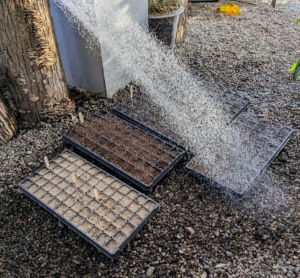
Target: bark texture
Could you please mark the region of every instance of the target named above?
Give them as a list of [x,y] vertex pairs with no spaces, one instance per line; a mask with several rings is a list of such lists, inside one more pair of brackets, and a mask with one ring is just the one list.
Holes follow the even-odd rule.
[[7,72],[7,83],[15,105],[22,119],[31,122],[36,122],[40,121],[45,107],[51,107],[56,104],[67,98],[68,94],[65,78],[60,59],[51,16],[48,0],[0,0],[0,54]]
[[184,8],[184,12],[180,15],[177,32],[176,39],[176,43],[182,43],[185,41],[186,37],[187,22],[188,14],[188,0],[182,0],[182,5]]
[[0,90],[0,145],[3,145],[9,141],[17,132],[17,121],[12,110],[9,107],[1,93],[1,88]]

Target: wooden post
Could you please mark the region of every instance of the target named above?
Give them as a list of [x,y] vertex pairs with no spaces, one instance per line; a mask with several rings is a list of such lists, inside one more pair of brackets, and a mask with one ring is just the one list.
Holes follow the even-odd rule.
[[188,0],[182,0],[182,5],[184,8],[184,12],[180,15],[177,32],[176,39],[176,43],[182,43],[185,41],[186,37],[187,22],[188,14]]

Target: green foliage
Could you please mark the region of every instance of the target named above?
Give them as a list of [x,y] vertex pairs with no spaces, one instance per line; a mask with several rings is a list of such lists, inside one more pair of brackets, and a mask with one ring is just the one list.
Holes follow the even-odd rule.
[[[299,75],[300,71],[300,58],[299,60],[294,63],[294,64],[289,70],[290,73],[293,73],[293,81],[296,81]],[[296,22],[296,24],[299,24],[300,22],[300,17]]]
[[293,73],[293,81],[296,81],[299,75],[300,69],[300,58],[289,70],[290,73]]
[[149,14],[156,14],[154,15],[163,14],[167,14],[175,11],[179,9],[181,4],[181,0],[149,0],[148,9]]
[[6,50],[1,46],[0,47],[0,54],[2,54],[4,58],[8,59],[9,57],[9,55],[8,55]]

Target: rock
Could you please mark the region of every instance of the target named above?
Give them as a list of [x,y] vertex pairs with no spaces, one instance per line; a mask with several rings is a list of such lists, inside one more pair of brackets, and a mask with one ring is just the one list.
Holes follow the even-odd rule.
[[204,272],[201,274],[201,278],[207,278],[207,274],[208,273]]
[[226,256],[231,257],[233,257],[233,254],[230,252],[226,251],[225,254],[226,252]]
[[146,276],[148,277],[152,276],[152,275],[155,270],[155,268],[154,267],[150,267],[147,269]]
[[222,268],[226,267],[226,264],[222,263],[218,264],[214,267],[217,268]]
[[169,198],[173,198],[174,194],[175,193],[170,192],[172,193],[169,193]]
[[191,234],[194,234],[195,232],[195,230],[191,227],[186,227],[186,231]]
[[80,263],[78,260],[74,259],[73,258],[73,263],[76,263],[74,264],[79,265]]

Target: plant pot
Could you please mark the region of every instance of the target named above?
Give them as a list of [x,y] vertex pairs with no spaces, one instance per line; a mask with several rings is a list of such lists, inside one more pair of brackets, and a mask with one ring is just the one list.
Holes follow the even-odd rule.
[[179,18],[180,14],[184,11],[184,7],[182,5],[178,10],[172,13],[160,15],[154,15],[150,14],[149,17],[149,30],[154,33],[157,38],[162,41],[173,50],[174,48],[177,30]]

